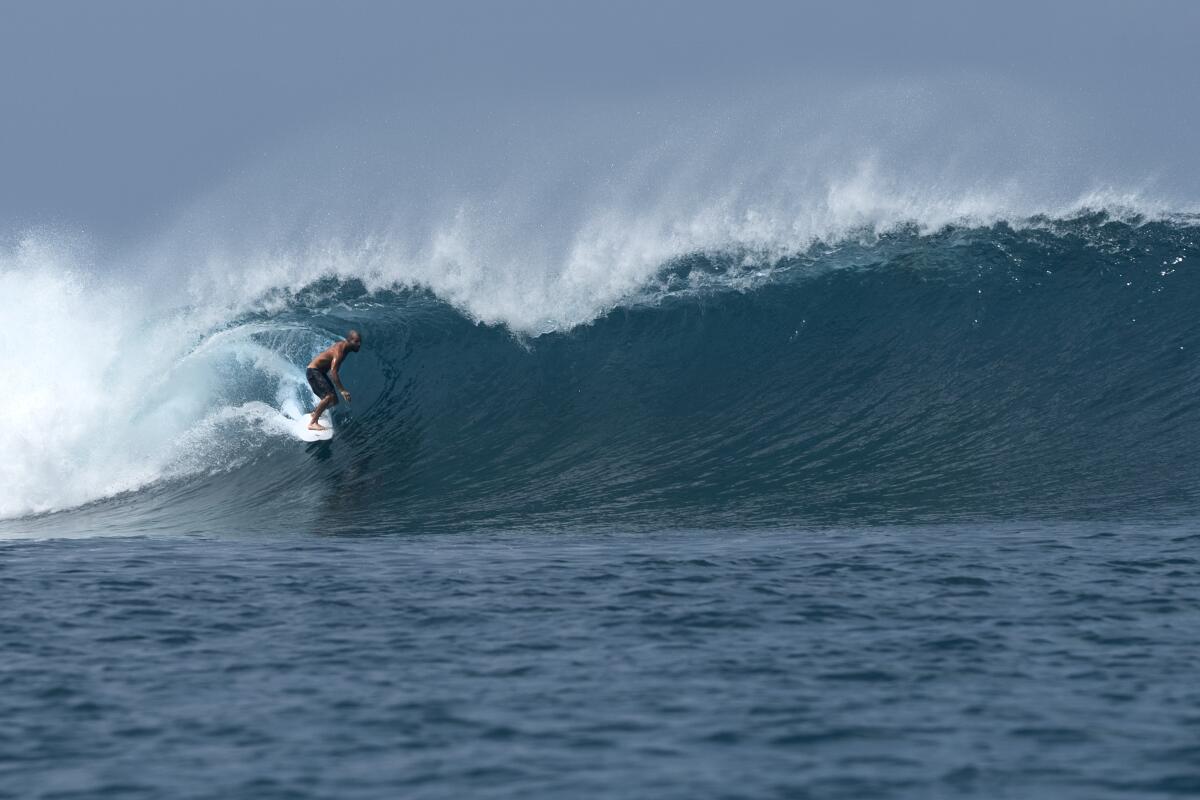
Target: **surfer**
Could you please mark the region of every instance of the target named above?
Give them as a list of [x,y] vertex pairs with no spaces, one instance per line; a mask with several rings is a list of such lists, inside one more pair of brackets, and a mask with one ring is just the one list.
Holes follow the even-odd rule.
[[337,395],[339,392],[347,402],[351,402],[351,395],[341,382],[338,370],[348,353],[360,351],[362,338],[358,330],[350,330],[345,340],[337,342],[313,358],[306,371],[306,378],[312,390],[320,400],[313,412],[308,426],[309,430],[328,430],[319,421],[320,415],[326,410],[339,403]]

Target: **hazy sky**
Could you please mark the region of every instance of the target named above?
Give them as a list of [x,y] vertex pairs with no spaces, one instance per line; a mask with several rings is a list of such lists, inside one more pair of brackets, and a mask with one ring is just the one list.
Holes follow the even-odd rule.
[[476,112],[479,141],[486,142],[489,112],[519,103],[549,109],[630,97],[725,96],[795,85],[849,86],[899,77],[992,80],[1033,88],[1095,123],[1094,133],[1137,170],[1143,164],[1182,193],[1200,193],[1197,150],[1200,3],[1187,0],[994,2],[749,2],[524,0],[420,3],[350,2],[68,2],[8,0],[0,19],[0,229],[45,224],[75,226],[101,236],[151,228],[170,210],[307,130],[373,114],[418,116],[428,121],[450,104]]

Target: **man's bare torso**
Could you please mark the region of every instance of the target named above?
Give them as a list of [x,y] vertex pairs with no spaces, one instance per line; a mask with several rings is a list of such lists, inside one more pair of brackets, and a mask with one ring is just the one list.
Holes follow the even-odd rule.
[[333,345],[313,358],[313,360],[309,363],[308,368],[313,368],[325,372],[329,371],[335,359],[343,359],[345,356],[345,352],[348,342],[342,341]]

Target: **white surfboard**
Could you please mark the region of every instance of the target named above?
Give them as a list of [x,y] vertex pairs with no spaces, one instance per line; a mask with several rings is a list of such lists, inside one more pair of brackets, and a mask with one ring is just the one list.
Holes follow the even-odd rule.
[[274,418],[271,427],[296,439],[307,442],[327,441],[333,438],[334,430],[329,411],[324,412],[319,420],[326,430],[315,431],[307,428],[311,417],[311,408],[303,408],[292,393],[281,388],[279,395],[280,408],[274,412]]
[[331,440],[333,436],[333,430],[323,419],[321,423],[327,427],[323,430],[312,430],[308,428],[309,421],[309,417],[304,417],[299,420],[293,422],[293,426],[294,434],[300,439],[307,442],[311,442]]
[[282,403],[283,408],[276,408],[260,401],[252,401],[236,407],[227,407],[205,419],[201,425],[209,427],[198,428],[207,435],[213,426],[228,424],[232,421],[255,424],[267,433],[307,442],[327,441],[333,438],[334,429],[328,413],[322,415],[320,422],[326,430],[316,431],[308,429],[311,412],[301,409],[295,400],[288,400]]

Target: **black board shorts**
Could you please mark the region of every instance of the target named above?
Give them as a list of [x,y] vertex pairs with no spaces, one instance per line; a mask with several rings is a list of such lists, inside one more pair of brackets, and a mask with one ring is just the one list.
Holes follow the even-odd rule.
[[312,390],[318,397],[323,399],[331,394],[335,394],[335,389],[327,374],[315,368],[310,367],[306,371],[306,378]]

